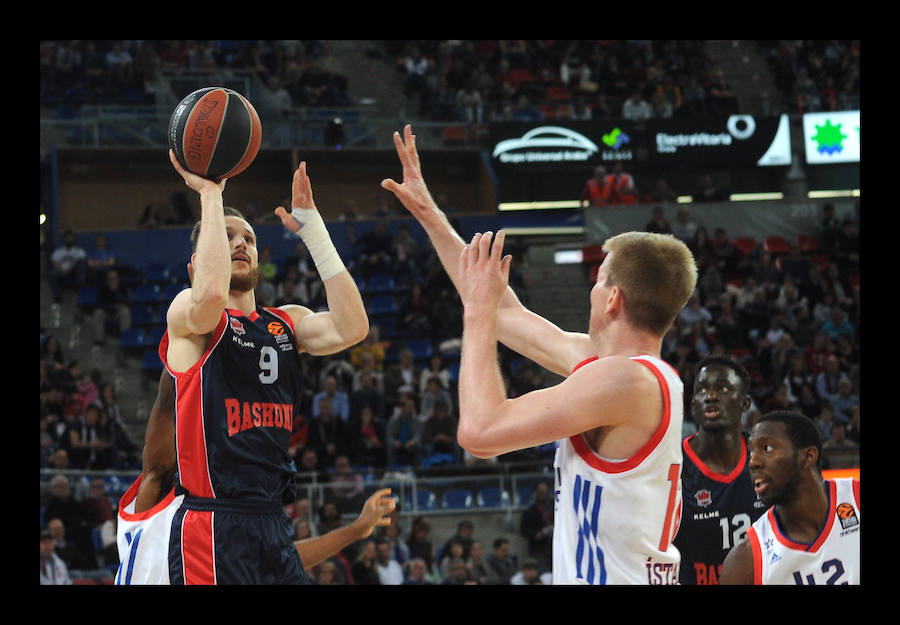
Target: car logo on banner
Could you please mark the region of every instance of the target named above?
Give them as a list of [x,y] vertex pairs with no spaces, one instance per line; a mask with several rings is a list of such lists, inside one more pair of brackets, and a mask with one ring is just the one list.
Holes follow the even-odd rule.
[[542,163],[587,161],[591,156],[599,151],[599,146],[582,134],[564,127],[554,126],[541,126],[530,130],[519,138],[503,140],[496,144],[492,156],[503,163]]

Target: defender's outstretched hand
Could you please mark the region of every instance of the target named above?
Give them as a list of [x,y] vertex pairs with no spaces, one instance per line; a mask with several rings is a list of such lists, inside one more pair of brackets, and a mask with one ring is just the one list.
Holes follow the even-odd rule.
[[391,513],[396,507],[396,501],[390,494],[392,489],[387,488],[377,491],[367,499],[357,521],[365,528],[363,532],[363,537],[370,536],[376,526],[386,526],[391,524]]
[[414,216],[420,220],[428,215],[435,205],[422,176],[420,162],[415,143],[415,136],[412,131],[411,125],[407,124],[404,128],[404,133],[402,139],[399,132],[394,131],[393,140],[403,169],[403,183],[398,183],[391,178],[384,179],[381,183],[382,188],[392,192],[410,212]]
[[459,294],[465,309],[470,310],[477,307],[486,310],[496,310],[506,290],[512,255],[502,256],[505,232],[501,229],[494,237],[491,232],[475,234],[471,242],[463,248],[459,258]]

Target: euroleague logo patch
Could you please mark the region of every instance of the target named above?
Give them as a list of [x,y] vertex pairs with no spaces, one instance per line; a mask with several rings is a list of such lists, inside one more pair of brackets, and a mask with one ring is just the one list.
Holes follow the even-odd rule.
[[842,528],[845,529],[859,525],[859,521],[854,508],[850,503],[840,503],[836,509],[836,515],[840,520]]
[[276,321],[272,321],[267,326],[267,331],[271,334],[276,336],[283,335],[285,331],[284,327],[281,322]]
[[696,492],[694,496],[697,504],[702,507],[708,507],[712,502],[711,493],[708,489],[703,489]]

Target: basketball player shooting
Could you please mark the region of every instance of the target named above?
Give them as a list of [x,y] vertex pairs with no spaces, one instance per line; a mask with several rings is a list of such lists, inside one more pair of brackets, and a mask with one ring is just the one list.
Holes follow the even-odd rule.
[[285,228],[303,239],[320,274],[329,303],[329,310],[316,313],[297,303],[270,309],[256,305],[254,290],[259,274],[257,240],[252,227],[238,212],[224,207],[223,194],[225,183],[202,178],[184,169],[170,150],[170,160],[187,185],[201,196],[201,220],[192,233],[194,249],[189,267],[191,287],[177,294],[167,312],[167,329],[158,349],[165,368],[175,380],[175,435],[178,482],[185,495],[172,523],[169,571],[171,584],[276,584],[309,583],[293,541],[293,526],[282,510],[282,498],[296,469],[288,453],[295,400],[304,384],[298,356],[303,350],[318,356],[339,352],[361,341],[368,333],[368,319],[356,284],[343,265],[315,205],[305,162],[293,172],[291,213],[281,206],[275,211]]
[[[679,374],[660,358],[662,338],[695,288],[697,269],[688,247],[671,236],[637,232],[619,234],[604,243],[606,255],[590,293],[591,310],[588,333],[567,332],[524,307],[507,284],[510,260],[502,255],[504,232],[476,234],[468,244],[456,234],[426,187],[411,126],[393,138],[403,170],[403,183],[386,178],[381,186],[395,195],[426,230],[465,307],[459,389],[458,443],[475,457],[486,458],[551,442],[559,442],[554,464],[557,496],[553,542],[553,584],[677,584],[680,555],[672,543],[680,517],[681,434],[683,415],[683,388]],[[498,364],[497,341],[566,379],[560,384],[507,400]]]

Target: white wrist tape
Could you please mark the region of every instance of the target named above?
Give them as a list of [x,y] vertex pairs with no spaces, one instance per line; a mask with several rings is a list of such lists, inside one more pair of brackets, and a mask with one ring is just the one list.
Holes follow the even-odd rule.
[[291,216],[300,223],[300,229],[297,233],[306,245],[315,264],[320,277],[324,281],[344,271],[345,267],[338,253],[333,244],[324,222],[316,209],[292,209]]

